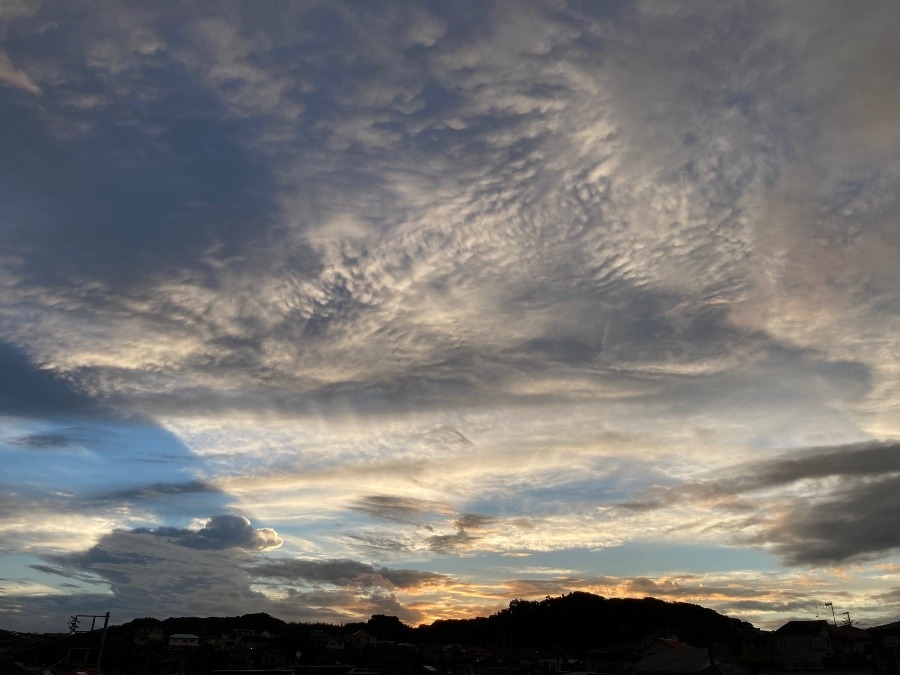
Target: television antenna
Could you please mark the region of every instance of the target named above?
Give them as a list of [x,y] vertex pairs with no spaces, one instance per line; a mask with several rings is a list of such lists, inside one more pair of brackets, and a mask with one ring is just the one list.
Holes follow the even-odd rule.
[[836,628],[837,626],[836,618],[833,605],[834,604],[830,601],[822,602],[823,608],[828,607],[830,607],[833,618],[833,623]]
[[[98,675],[101,673],[101,663],[110,615],[108,611],[105,615],[92,615],[80,614],[71,616],[68,625],[70,634],[91,632],[99,628],[99,620],[103,618],[102,634],[97,659],[97,671]],[[87,620],[90,620],[90,628],[86,627]],[[85,625],[80,625],[83,618]]]

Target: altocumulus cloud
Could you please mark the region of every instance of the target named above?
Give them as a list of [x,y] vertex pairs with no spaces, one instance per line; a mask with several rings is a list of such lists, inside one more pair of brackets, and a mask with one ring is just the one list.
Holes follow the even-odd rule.
[[[449,583],[427,571],[432,560],[458,573],[471,562],[571,554],[583,568],[530,580],[504,568],[509,592],[536,593],[590,579],[623,593],[700,594],[700,581],[635,570],[602,580],[593,553],[642,541],[767,552],[791,584],[769,584],[768,606],[793,611],[798,568],[897,555],[897,436],[900,431],[898,239],[900,126],[897,11],[888,4],[471,2],[285,4],[260,12],[250,5],[20,1],[0,6],[0,371],[0,450],[8,470],[0,503],[2,550],[48,562],[26,572],[108,585],[132,615],[309,606],[328,619],[390,608],[412,618],[412,594]],[[498,601],[486,584],[476,602],[469,590],[434,601],[448,617]],[[728,597],[726,574],[709,587],[751,612],[750,581]],[[220,514],[183,528],[190,514],[245,513],[271,527]],[[366,551],[385,563],[355,562]]]

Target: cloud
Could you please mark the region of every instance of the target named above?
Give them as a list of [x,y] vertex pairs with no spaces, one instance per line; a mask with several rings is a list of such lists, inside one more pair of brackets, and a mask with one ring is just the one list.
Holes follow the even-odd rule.
[[16,67],[6,53],[0,49],[0,84],[2,84],[23,90],[35,96],[40,96],[42,92],[40,87],[30,78],[27,72]]
[[0,551],[10,554],[23,553],[56,553],[64,551],[77,551],[89,546],[110,529],[122,523],[122,513],[110,513],[86,508],[69,494],[58,490],[39,491],[29,490],[27,485],[5,484],[0,497]]
[[729,470],[738,475],[703,482],[691,483],[658,492],[657,496],[644,501],[640,499],[622,504],[627,508],[660,508],[684,499],[715,499],[735,496],[746,493],[785,486],[809,479],[820,479],[834,477],[852,482],[861,477],[879,477],[900,471],[900,444],[895,441],[871,441],[839,447],[811,448],[766,461],[734,466]]
[[121,616],[165,616],[200,613],[201,609],[215,609],[226,614],[240,614],[246,612],[246,608],[265,603],[262,597],[250,589],[250,578],[239,568],[247,551],[237,547],[199,549],[184,545],[173,538],[146,531],[132,531],[116,530],[101,537],[96,545],[86,550],[62,556],[49,557],[48,561],[55,567],[81,574],[88,574],[108,584],[113,594],[110,610]]
[[385,585],[385,580],[389,588],[411,588],[447,580],[446,575],[415,570],[380,567],[347,559],[337,559],[321,560],[282,559],[252,566],[249,571],[259,576],[297,582],[324,583],[337,586],[359,586],[363,587]]
[[[896,12],[888,6],[692,4],[438,3],[415,8],[299,5],[263,13],[239,4],[182,7],[175,22],[165,5],[15,3],[0,8],[6,22],[0,66],[0,237],[7,243],[0,266],[0,404],[14,496],[0,500],[4,547],[38,553],[108,544],[111,556],[81,562],[142,579],[155,541],[171,558],[203,610],[289,601],[271,586],[226,570],[277,546],[306,565],[292,570],[298,582],[351,584],[306,596],[322,611],[330,596],[348,615],[368,607],[410,606],[396,575],[425,559],[608,547],[625,541],[713,541],[773,550],[791,565],[887,556],[897,543],[870,524],[892,524],[895,443],[847,445],[898,434],[897,125]],[[207,594],[185,570],[204,552],[216,582]],[[232,507],[276,528],[227,515],[183,528],[185,513],[227,513]],[[388,558],[398,571],[352,562],[359,549]]]
[[98,416],[107,413],[96,401],[73,388],[71,382],[67,381],[52,370],[35,366],[30,358],[20,349],[8,343],[0,343],[0,411],[7,415],[24,416],[54,416],[77,415]]
[[151,530],[136,530],[135,532],[151,534],[170,539],[180,545],[195,549],[212,550],[231,548],[238,548],[250,551],[263,551],[280,547],[284,542],[272,528],[254,528],[247,518],[237,515],[218,515],[209,518],[199,530],[164,527]]
[[[508,519],[504,520],[482,514],[466,513],[451,523],[455,533],[429,536],[427,540],[428,549],[438,554],[459,553],[464,553],[478,548],[478,543],[483,537],[484,531],[509,525],[522,527],[523,521],[515,522]],[[525,523],[526,528],[530,525]]]
[[[216,488],[210,484],[197,480],[183,482],[163,483],[157,483],[109,493],[98,498],[103,499],[129,501],[138,501],[167,499],[175,496],[216,492]],[[243,524],[239,522],[236,528],[243,529]]]
[[764,519],[761,537],[790,564],[809,565],[834,564],[863,559],[879,558],[900,548],[900,535],[898,535],[900,499],[900,476],[891,476],[842,485],[823,498],[812,498],[800,508],[786,509],[771,518]]
[[31,449],[53,448],[66,447],[74,442],[72,438],[63,434],[51,434],[33,434],[11,439],[9,442],[15,445]]
[[494,522],[495,518],[483,514],[467,513],[461,515],[459,519],[452,524],[459,530],[479,530]]
[[[91,574],[63,567],[40,564],[29,565],[30,568],[42,573],[54,576],[58,576],[76,580],[83,583],[92,584],[103,583],[97,580],[96,577]],[[81,588],[80,586],[72,585],[76,588]]]
[[[70,39],[92,47],[88,68],[130,92],[137,81],[153,84],[149,111],[117,141],[119,152],[92,157],[94,181],[114,196],[99,219],[120,237],[105,240],[102,261],[74,260],[72,250],[94,255],[99,232],[80,231],[65,247],[76,272],[78,295],[56,288],[44,311],[63,301],[87,309],[103,307],[111,319],[103,335],[65,345],[30,332],[28,340],[79,380],[112,400],[167,415],[208,414],[227,409],[310,416],[344,408],[372,414],[605,397],[611,389],[648,387],[645,377],[735,371],[745,354],[767,350],[770,340],[735,324],[731,316],[753,279],[748,215],[761,186],[779,168],[779,155],[755,144],[771,130],[759,117],[714,112],[734,96],[755,102],[748,85],[723,72],[706,73],[682,45],[675,56],[646,38],[688,18],[637,10],[627,40],[608,28],[615,15],[583,16],[581,10],[535,6],[519,12],[498,6],[476,10],[493,30],[463,41],[471,11],[424,10],[415,28],[394,13],[302,12],[307,25],[338,21],[363,59],[347,59],[340,39],[322,46],[288,30],[251,30],[273,20],[230,8],[215,17],[187,12],[182,32],[150,9],[116,12]],[[703,15],[715,37],[734,24],[747,25],[747,38],[732,44],[712,36],[702,49],[738,65],[767,19],[734,9]],[[141,196],[120,187],[121,158],[139,150],[151,156],[128,167],[128,186],[143,185]],[[155,222],[126,228],[125,204],[144,204]],[[187,102],[188,120],[171,118],[172,103],[199,89]],[[699,111],[687,85],[698,82],[708,111]],[[753,61],[753,71],[764,83],[775,65]],[[114,259],[128,267],[127,286],[107,263]],[[368,38],[373,22],[398,40]],[[128,112],[118,104],[96,116],[118,119]],[[286,156],[261,137],[301,149]],[[30,286],[46,286],[41,276],[26,274]],[[172,62],[194,77],[174,77]],[[202,134],[190,129],[196,118],[204,118]],[[667,115],[644,102],[658,98]]]
[[641,511],[671,508],[683,503],[700,505],[743,513],[744,524],[753,535],[738,535],[735,539],[770,547],[792,565],[834,563],[883,556],[900,547],[900,537],[896,536],[897,489],[900,478],[900,445],[895,441],[861,443],[839,447],[813,448],[764,462],[740,465],[728,469],[735,476],[687,484],[652,492],[620,506],[628,510]]
[[373,518],[401,523],[424,524],[430,515],[436,513],[445,513],[449,510],[445,504],[419,499],[386,495],[368,495],[358,499],[351,504],[350,508],[366,514]]
[[[344,559],[289,559],[267,560],[264,556],[272,541],[260,542],[259,529],[250,538],[243,519],[234,515],[211,518],[200,532],[170,528],[118,530],[103,535],[93,547],[65,555],[47,556],[47,564],[33,565],[31,569],[56,577],[69,578],[87,584],[107,583],[112,595],[104,595],[107,611],[113,611],[119,618],[144,616],[201,615],[235,615],[259,610],[291,620],[343,622],[368,618],[369,614],[387,611],[410,620],[420,620],[421,614],[406,607],[391,591],[413,592],[448,582],[445,575],[409,569],[391,569]],[[72,594],[65,602],[48,597],[37,598],[31,606],[80,607],[84,612],[93,602],[91,593]],[[14,610],[14,604],[23,600],[11,593],[0,597],[0,613]],[[213,545],[196,541],[200,537],[217,539]],[[322,584],[341,587],[327,590],[319,588]]]

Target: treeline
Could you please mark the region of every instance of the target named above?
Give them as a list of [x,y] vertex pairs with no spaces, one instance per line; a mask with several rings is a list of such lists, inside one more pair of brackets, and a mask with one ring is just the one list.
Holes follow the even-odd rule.
[[[515,600],[506,608],[487,617],[435,621],[432,625],[407,626],[394,616],[374,615],[368,621],[343,625],[288,623],[264,613],[250,614],[237,617],[185,617],[164,619],[143,618],[109,628],[106,658],[115,658],[118,649],[124,658],[135,650],[145,653],[154,649],[152,643],[137,649],[133,639],[159,627],[166,636],[176,633],[189,633],[201,636],[222,636],[237,630],[267,631],[286,653],[320,648],[323,634],[339,639],[347,638],[360,629],[365,629],[379,640],[399,643],[477,645],[502,648],[533,648],[553,646],[573,651],[639,641],[651,634],[672,636],[696,646],[706,645],[713,634],[730,626],[751,626],[698,605],[647,598],[641,599],[606,598],[583,592],[576,592],[563,596],[534,601]],[[27,660],[51,663],[65,658],[69,649],[93,647],[98,644],[98,634],[26,636],[10,633],[1,652],[17,652]],[[164,649],[164,644],[158,643],[157,649]]]
[[695,604],[662,601],[654,598],[635,599],[607,598],[583,592],[576,592],[556,598],[548,597],[539,601],[515,600],[506,608],[488,617],[465,620],[439,620],[428,626],[421,626],[414,632],[425,642],[489,643],[507,647],[547,646],[552,645],[570,650],[600,647],[612,644],[638,641],[651,634],[676,635],[679,640],[698,646],[705,645],[713,634],[730,626],[751,626]]

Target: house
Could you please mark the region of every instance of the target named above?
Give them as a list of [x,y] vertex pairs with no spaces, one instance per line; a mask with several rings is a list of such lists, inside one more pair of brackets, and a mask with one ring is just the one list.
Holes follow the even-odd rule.
[[143,645],[156,641],[162,643],[165,641],[165,634],[162,628],[157,627],[155,628],[143,628],[135,631],[133,638],[134,644]]
[[707,649],[700,649],[690,648],[684,649],[678,648],[658,651],[649,654],[633,664],[630,670],[635,673],[649,673],[653,672],[670,673],[712,673],[710,657]]
[[360,629],[350,636],[350,642],[352,646],[358,649],[369,648],[373,648],[377,646],[378,642],[377,638],[374,634],[370,633],[364,629]]
[[192,648],[199,647],[200,643],[200,639],[197,635],[184,633],[171,634],[168,639],[168,648]]
[[880,675],[900,675],[900,621],[868,629],[872,638],[875,661],[875,671]]
[[667,652],[673,650],[692,650],[696,648],[685,643],[678,641],[675,637],[665,638],[657,637],[645,642],[641,652],[642,658],[646,658],[655,654],[663,652]]
[[752,671],[748,668],[741,665],[728,662],[715,655],[706,648],[678,648],[656,652],[638,661],[630,666],[627,671],[635,674],[652,673],[689,673],[701,675],[751,675]]
[[848,624],[831,629],[832,646],[835,653],[837,664],[846,667],[870,667],[874,662],[874,647],[872,637],[868,631]]
[[775,648],[778,655],[787,668],[821,668],[832,665],[834,661],[834,652],[831,640],[831,633],[828,622],[824,620],[795,620],[786,623],[774,632]]
[[234,644],[234,640],[228,635],[209,635],[201,638],[202,644],[207,645],[217,651],[223,651],[231,648]]
[[617,643],[601,648],[588,649],[583,651],[582,655],[585,661],[585,665],[588,671],[603,673],[621,672],[630,661],[632,654],[631,645],[623,643]]
[[20,664],[15,663],[13,660],[3,655],[0,655],[0,675],[29,675],[30,671]]
[[711,643],[711,649],[717,657],[755,669],[773,666],[776,661],[775,644],[771,636],[755,629],[733,626],[717,633],[713,637]]

